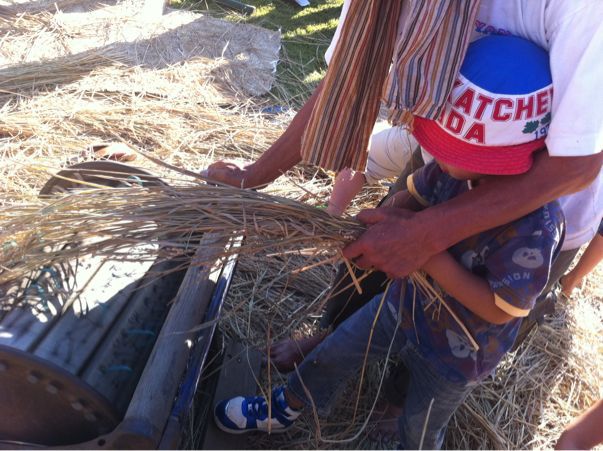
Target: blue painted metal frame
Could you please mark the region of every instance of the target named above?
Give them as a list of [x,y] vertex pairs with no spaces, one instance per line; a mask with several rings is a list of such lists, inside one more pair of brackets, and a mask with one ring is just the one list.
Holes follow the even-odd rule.
[[[229,256],[225,263],[221,274],[218,280],[204,318],[204,324],[210,325],[200,330],[196,340],[195,347],[189,360],[189,364],[180,386],[171,412],[165,427],[161,441],[158,449],[173,449],[178,446],[181,436],[183,421],[191,410],[196,392],[199,386],[199,382],[204,369],[209,351],[215,332],[222,307],[232,280],[237,260],[237,254]],[[241,239],[237,239],[232,246],[236,246]]]

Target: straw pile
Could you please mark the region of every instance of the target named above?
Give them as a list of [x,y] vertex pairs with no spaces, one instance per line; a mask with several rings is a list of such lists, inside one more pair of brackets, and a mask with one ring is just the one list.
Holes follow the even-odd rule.
[[[141,1],[127,0],[115,4],[100,5],[96,1],[36,2],[3,6],[2,13],[10,26],[0,42],[0,187],[7,198],[35,194],[48,178],[47,173],[25,169],[32,163],[51,167],[73,164],[93,157],[89,146],[104,142],[125,141],[151,151],[161,160],[192,169],[202,169],[217,158],[253,159],[279,135],[289,116],[263,116],[260,111],[265,100],[251,101],[249,93],[263,94],[272,85],[281,35],[256,27],[230,23],[184,11],[172,11],[164,16],[149,19],[141,10]],[[43,30],[31,29],[26,33],[16,29],[14,17],[47,17],[46,7],[54,13]],[[141,165],[152,166],[144,160]]]
[[[603,395],[601,384],[603,373],[603,350],[600,338],[603,331],[603,295],[601,282],[602,268],[588,280],[585,288],[571,299],[560,304],[555,315],[534,331],[516,352],[505,357],[493,376],[483,382],[457,411],[450,422],[445,443],[446,449],[543,449],[552,448],[564,427],[575,417]],[[259,435],[249,437],[248,446],[257,449],[358,449],[395,448],[397,443],[379,441],[370,437],[373,426],[365,423],[373,408],[384,370],[381,364],[367,368],[363,387],[358,387],[358,380],[351,381],[346,391],[334,406],[330,415],[317,423],[312,412],[306,412],[297,426],[288,433],[271,436]],[[295,289],[286,289],[274,296],[257,283],[252,288],[239,285],[245,292],[230,295],[225,308],[232,315],[222,318],[222,325],[239,339],[261,350],[269,349],[268,338],[309,334],[316,330],[319,312],[313,308],[322,304],[314,301],[314,294],[298,301]],[[267,392],[269,384],[284,383],[287,379],[273,370],[268,378],[266,371],[261,382],[261,391]],[[316,289],[327,289],[327,283],[315,281],[312,269],[297,276]],[[282,320],[277,312],[282,309],[293,317]],[[300,324],[296,307],[306,317]],[[252,298],[253,310],[244,301]],[[322,267],[320,277],[329,277]],[[360,401],[356,411],[354,406],[358,397]],[[277,304],[284,297],[289,301]],[[233,314],[238,321],[233,325]]]

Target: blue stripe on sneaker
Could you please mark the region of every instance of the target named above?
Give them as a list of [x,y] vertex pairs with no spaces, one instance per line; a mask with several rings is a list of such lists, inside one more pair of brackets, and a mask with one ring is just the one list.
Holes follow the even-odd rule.
[[289,420],[285,413],[273,408],[272,417],[276,419],[285,427],[287,427],[293,424],[293,421]]
[[229,401],[228,399],[224,400],[217,404],[214,410],[214,414],[215,420],[219,422],[224,426],[229,429],[236,430],[242,430],[238,426],[229,419],[226,414],[226,407]]

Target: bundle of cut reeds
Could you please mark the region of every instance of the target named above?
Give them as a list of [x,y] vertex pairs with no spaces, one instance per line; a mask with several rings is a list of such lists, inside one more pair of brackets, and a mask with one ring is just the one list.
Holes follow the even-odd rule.
[[1,76],[0,83],[0,95],[9,95],[30,93],[36,90],[47,89],[54,86],[66,84],[76,81],[94,71],[106,66],[123,64],[127,59],[127,53],[120,46],[110,46],[102,50],[85,52],[37,62],[33,62],[10,66],[0,69]]
[[[93,254],[118,259],[128,259],[127,250],[135,245],[155,242],[161,245],[160,258],[186,258],[196,237],[203,233],[214,233],[224,237],[246,236],[245,244],[235,251],[240,254],[260,254],[269,250],[283,253],[292,252],[320,255],[340,248],[363,230],[362,225],[352,219],[336,218],[319,209],[288,199],[248,190],[202,184],[172,187],[166,186],[141,187],[131,180],[123,180],[133,186],[122,188],[94,188],[78,190],[59,197],[22,203],[6,199],[0,213],[0,245],[3,251],[0,257],[0,283],[6,283],[22,277],[41,266]],[[158,258],[154,251],[149,255],[136,254],[137,259]]]

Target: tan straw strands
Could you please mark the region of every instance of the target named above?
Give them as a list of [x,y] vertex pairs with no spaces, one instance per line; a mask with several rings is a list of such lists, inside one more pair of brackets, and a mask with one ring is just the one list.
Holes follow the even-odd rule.
[[[180,260],[185,265],[201,234],[210,233],[225,239],[245,235],[245,242],[239,247],[227,250],[221,249],[198,264],[211,263],[232,253],[254,255],[301,253],[323,258],[325,263],[333,263],[332,255],[364,231],[364,226],[354,219],[334,217],[322,210],[296,201],[259,192],[229,187],[203,184],[174,186],[139,186],[135,180],[122,177],[123,183],[131,185],[123,188],[100,188],[84,189],[40,201],[8,202],[0,210],[0,285],[13,285],[43,267],[66,263],[78,258],[94,255],[121,261],[133,260],[137,261],[161,259]],[[434,301],[438,301],[450,310],[442,296],[431,296],[435,291],[429,288],[429,283],[418,274],[412,274],[413,279]],[[460,320],[455,317],[477,350],[477,345]],[[107,173],[106,178],[119,178],[120,174]],[[0,298],[0,306],[8,301]]]
[[[351,2],[322,90],[312,113],[302,144],[302,158],[304,162],[337,171],[347,167],[357,170],[365,170],[368,142],[378,113],[380,100],[385,85],[385,102],[390,109],[390,120],[396,125],[408,122],[413,115],[436,118],[449,93],[464,57],[469,40],[471,28],[478,10],[479,0],[441,0],[436,2],[424,0],[408,0],[407,4],[399,0],[367,0]],[[393,67],[386,85],[386,78],[393,58]]]

